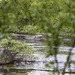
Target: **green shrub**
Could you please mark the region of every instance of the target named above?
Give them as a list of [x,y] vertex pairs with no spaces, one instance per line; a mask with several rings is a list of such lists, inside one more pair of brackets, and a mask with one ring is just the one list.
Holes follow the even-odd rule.
[[8,39],[2,39],[0,43],[0,47],[1,46],[7,50],[9,50],[13,52],[24,53],[29,54],[34,53],[34,51],[33,47],[29,47],[25,42],[25,41],[12,40],[10,38]]

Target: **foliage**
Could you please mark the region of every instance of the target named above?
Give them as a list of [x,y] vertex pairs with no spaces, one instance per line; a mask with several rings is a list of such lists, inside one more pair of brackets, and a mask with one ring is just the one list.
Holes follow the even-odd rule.
[[4,31],[9,31],[9,33],[17,33],[30,34],[43,34],[43,31],[39,26],[35,25],[36,26],[32,25],[27,25],[22,27],[21,26],[19,30],[17,26],[10,25],[12,26],[8,26],[10,27],[8,28]]
[[[25,1],[24,0],[21,0],[21,1],[20,0],[17,0],[15,1],[15,0],[6,0],[6,1],[0,1],[0,11],[1,13],[0,13],[0,30],[1,32],[7,32],[5,31],[7,28],[10,28],[11,25],[13,25],[13,26],[17,26],[18,29],[20,29],[20,27],[22,27],[23,25],[27,25],[28,22],[27,21],[30,21],[28,19],[30,18],[30,14],[29,14],[29,6],[30,6],[30,3],[29,2],[31,2],[31,0]],[[17,11],[16,10],[17,10]],[[12,27],[11,28],[12,28]],[[8,31],[7,31],[8,32]]]
[[[33,26],[38,28],[38,26],[41,30],[40,26],[42,27],[45,32],[45,33],[49,33],[49,31],[52,35],[53,34],[58,31],[59,27],[60,27],[60,34],[63,34],[68,33],[68,34],[72,32],[73,34],[74,28],[73,30],[74,26],[73,24],[72,26],[72,22],[74,22],[74,5],[75,4],[71,1],[72,2],[68,1],[63,0],[65,1],[58,0],[60,1],[56,0],[58,1],[54,0],[54,1],[52,0],[48,1],[50,0],[45,1],[47,0],[41,0],[43,1],[37,0],[33,0],[35,1],[31,0],[26,1],[24,0],[8,0],[4,1],[0,1],[0,9],[1,7],[0,12],[1,10],[0,16],[1,14],[0,19],[0,26],[1,26],[0,28],[1,32],[9,32],[11,28],[11,31],[16,32],[21,32],[19,31],[25,32],[21,30],[24,29],[22,28],[27,29],[29,29],[29,27],[31,25],[33,28]],[[29,32],[26,30],[27,33],[32,33],[32,31],[29,30]],[[26,24],[27,25],[30,25],[28,26],[25,27],[28,27],[28,28],[24,28]],[[69,10],[73,9],[72,10],[72,11]],[[39,32],[38,29],[37,31]],[[72,12],[73,14],[71,14]],[[61,25],[61,27],[59,26]],[[34,30],[35,30],[34,28],[33,32]]]
[[[63,0],[65,1],[58,0],[60,1],[52,0],[48,1],[50,0],[45,1],[47,0],[39,1],[40,0],[36,1],[36,3],[34,4],[32,4],[32,8],[31,9],[33,18],[37,24],[41,26],[44,30],[45,32],[50,33],[53,35],[55,35],[57,33],[58,35],[58,30],[61,31],[59,33],[63,34],[61,32],[65,33],[69,32],[67,33],[70,33],[74,31],[74,27],[73,22],[74,22],[74,18],[72,18],[72,16],[75,17],[73,16],[74,14],[74,3],[71,1],[72,2],[68,1]],[[70,9],[67,4],[71,3],[70,4],[72,5],[69,5],[73,7]],[[68,27],[70,31],[67,30]],[[71,9],[72,11],[73,12],[70,11]],[[66,32],[63,31],[65,30]],[[64,29],[66,28],[66,30]]]
[[24,53],[22,54],[26,53],[29,54],[34,53],[34,51],[33,47],[29,47],[24,41],[22,42],[23,41],[18,41],[17,39],[17,41],[9,39],[2,39],[0,43],[0,47],[1,46],[7,50],[9,50],[13,52]]

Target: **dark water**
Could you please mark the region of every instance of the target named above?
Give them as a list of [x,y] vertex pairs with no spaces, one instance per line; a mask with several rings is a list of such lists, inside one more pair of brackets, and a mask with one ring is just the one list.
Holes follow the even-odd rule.
[[[26,43],[30,46],[34,47],[36,51],[35,53],[27,56],[26,55],[25,53],[25,57],[21,57],[22,54],[19,54],[14,58],[17,59],[19,58],[23,60],[21,61],[16,61],[12,64],[3,65],[3,67],[1,64],[0,69],[0,75],[58,75],[56,73],[54,74],[50,71],[53,70],[54,66],[57,66],[54,64],[55,65],[50,65],[50,67],[46,67],[45,64],[49,63],[50,61],[54,61],[54,57],[53,56],[47,57],[49,58],[45,57],[45,53],[46,49],[45,43],[41,42],[42,41],[30,40],[32,39],[34,35],[23,35],[26,36],[26,40],[22,40],[22,41],[26,41]],[[61,45],[59,48],[60,54],[57,55],[59,64],[59,68],[61,71],[62,73],[62,69],[66,60],[67,56],[67,54],[68,50],[72,47],[66,46]],[[75,64],[71,64],[71,67],[70,69],[68,67],[67,66],[66,72],[70,72],[68,71],[71,69],[73,73],[74,71],[75,73]],[[75,61],[75,47],[72,52],[73,53],[71,57],[71,60]],[[63,40],[68,42],[69,41],[71,40],[69,39],[63,39]],[[31,60],[30,56],[33,55],[37,58],[32,58]],[[8,70],[9,67],[10,69],[9,71],[4,70],[7,69]],[[64,74],[67,75],[69,75],[69,73]],[[71,75],[75,75],[75,74],[71,74]]]

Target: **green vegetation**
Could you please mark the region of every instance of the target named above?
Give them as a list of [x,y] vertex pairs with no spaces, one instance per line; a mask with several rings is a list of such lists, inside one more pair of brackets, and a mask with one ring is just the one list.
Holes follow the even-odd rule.
[[24,54],[27,53],[25,54],[30,54],[34,53],[35,49],[34,51],[33,47],[29,47],[26,43],[25,41],[19,41],[21,40],[17,41],[19,40],[16,41],[9,38],[10,39],[2,39],[0,42],[0,47],[1,45],[4,49],[5,47],[5,50],[8,50],[13,52],[16,53],[16,52]]
[[18,28],[17,26],[12,26],[14,25],[11,26],[5,30],[10,32],[8,33],[17,33],[30,34],[43,34],[43,30],[41,29],[40,28],[40,27],[36,25],[37,26],[32,25],[28,25],[24,26],[19,29]]
[[[45,30],[45,33],[49,33],[53,34],[58,31],[58,29],[60,30],[60,34],[74,34],[74,25],[72,25],[72,23],[74,24],[74,2],[72,1],[66,0],[68,1],[63,0],[65,1],[58,0],[60,1],[56,0],[53,0],[55,1],[51,0],[52,1],[47,0],[48,1],[44,0],[41,1],[37,0],[33,0],[35,1],[31,0],[26,1],[22,0],[21,1],[19,0],[8,0],[4,1],[0,1],[0,9],[1,7],[0,12],[1,10],[0,17],[0,28],[1,32],[17,32],[22,33],[35,34],[40,34],[42,32],[43,34]],[[55,31],[52,30],[54,29]],[[34,32],[35,30],[35,33]]]

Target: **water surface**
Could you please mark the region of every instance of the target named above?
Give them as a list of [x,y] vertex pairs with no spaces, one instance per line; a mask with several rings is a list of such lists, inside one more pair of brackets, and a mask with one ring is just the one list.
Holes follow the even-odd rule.
[[[26,56],[26,55],[25,53],[25,57],[21,57],[22,54],[18,54],[15,58],[15,59],[19,58],[23,60],[18,62],[16,61],[12,64],[2,65],[4,66],[0,65],[0,75],[58,75],[56,73],[54,74],[50,71],[54,69],[54,66],[56,66],[56,64],[52,65],[49,66],[51,67],[47,67],[44,65],[50,62],[50,61],[54,61],[54,56],[46,57],[45,55],[45,51],[47,51],[46,48],[45,43],[44,43],[40,41],[32,40],[32,39],[34,35],[24,35],[26,38],[26,40],[23,39],[22,41],[26,41],[26,43],[30,46],[34,47],[34,48],[36,52],[33,54]],[[59,68],[62,72],[62,70],[64,66],[64,64],[67,58],[67,54],[63,53],[64,54],[61,53],[57,55],[58,60],[59,64]],[[68,52],[68,50],[72,47],[68,46],[64,46],[62,44],[59,48],[59,51],[64,52]],[[67,66],[66,72],[70,72],[69,71],[71,68],[72,72],[75,72],[75,64],[71,64],[71,66],[69,69]],[[71,57],[72,60],[75,61],[75,49],[74,47],[72,51],[73,55]],[[30,56],[33,55],[37,58],[36,59],[34,58],[31,59]],[[62,39],[69,42],[71,40],[69,39]],[[10,68],[10,71],[3,70],[7,68]],[[69,73],[64,74],[67,75],[69,75]],[[16,65],[16,67],[12,67],[15,65]],[[71,75],[75,75],[75,74],[71,74]]]

